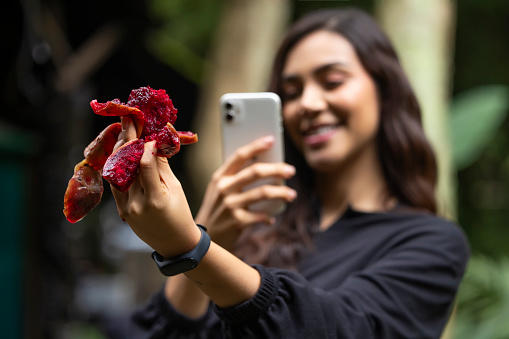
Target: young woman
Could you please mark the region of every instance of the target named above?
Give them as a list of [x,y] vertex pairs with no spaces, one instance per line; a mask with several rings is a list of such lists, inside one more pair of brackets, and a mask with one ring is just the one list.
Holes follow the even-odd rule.
[[[165,159],[156,158],[152,142],[146,145],[138,179],[126,194],[113,190],[119,213],[137,234],[158,253],[159,262],[177,257],[203,245],[206,236],[196,224],[206,225],[212,241],[197,267],[169,278],[165,286],[145,308],[133,315],[128,335],[139,338],[438,338],[446,322],[469,255],[469,249],[463,233],[455,224],[437,217],[434,192],[437,176],[434,154],[422,130],[419,106],[390,42],[371,17],[357,9],[318,11],[305,16],[289,30],[276,57],[270,89],[282,96],[288,163],[243,165],[251,158],[271,147],[273,140],[268,136],[241,148],[214,174],[196,218],[191,215],[184,193]],[[263,199],[283,199],[289,203],[287,210],[277,217],[249,211],[247,205]],[[288,186],[265,186],[244,192],[242,188],[257,178],[280,177],[287,179]],[[127,118],[118,145],[135,137],[135,128]]]

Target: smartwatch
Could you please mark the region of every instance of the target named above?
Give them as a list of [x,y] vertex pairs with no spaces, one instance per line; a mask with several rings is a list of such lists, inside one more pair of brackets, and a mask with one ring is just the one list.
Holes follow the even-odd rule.
[[207,229],[198,223],[197,225],[201,231],[201,237],[195,248],[189,252],[170,259],[166,259],[155,251],[152,253],[152,257],[157,265],[161,273],[166,276],[172,276],[194,269],[199,263],[209,249],[211,240],[209,235],[206,233]]

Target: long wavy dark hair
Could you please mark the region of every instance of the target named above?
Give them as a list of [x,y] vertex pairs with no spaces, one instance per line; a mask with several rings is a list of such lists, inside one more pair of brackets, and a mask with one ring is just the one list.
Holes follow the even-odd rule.
[[[321,30],[336,32],[348,40],[354,48],[363,66],[375,82],[378,93],[381,118],[377,137],[378,155],[390,196],[396,197],[399,202],[411,208],[436,213],[435,189],[437,178],[436,160],[432,148],[423,131],[419,104],[389,39],[370,15],[358,9],[331,9],[312,12],[297,21],[289,30],[283,40],[275,59],[269,90],[281,94],[281,76],[288,54],[296,44],[311,33]],[[238,240],[235,253],[248,263],[259,263],[276,267],[295,268],[302,251],[311,246],[313,233],[317,230],[318,220],[313,194],[312,170],[287,136],[285,136],[287,161],[297,168],[296,176],[288,181],[288,185],[298,190],[298,198],[279,216],[274,227],[260,226],[247,229]]]

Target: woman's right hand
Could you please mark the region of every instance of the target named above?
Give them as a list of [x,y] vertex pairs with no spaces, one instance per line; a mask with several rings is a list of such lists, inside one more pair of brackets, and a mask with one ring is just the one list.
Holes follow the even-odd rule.
[[270,225],[274,222],[274,217],[266,212],[253,212],[247,208],[252,203],[267,199],[278,199],[289,202],[295,199],[297,193],[292,189],[284,185],[264,185],[252,188],[244,191],[246,186],[260,179],[274,178],[287,179],[295,175],[295,167],[285,163],[261,163],[257,162],[247,165],[250,160],[272,147],[275,139],[269,136],[258,139],[251,143],[241,147],[214,173],[208,186],[201,206],[195,218],[195,222],[206,226],[212,239],[225,249],[230,250],[241,233],[246,227],[259,223],[264,223]]

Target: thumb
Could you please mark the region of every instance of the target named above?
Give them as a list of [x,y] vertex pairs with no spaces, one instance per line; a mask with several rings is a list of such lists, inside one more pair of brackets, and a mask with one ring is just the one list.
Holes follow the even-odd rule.
[[136,139],[137,135],[136,130],[136,128],[133,122],[130,118],[126,116],[122,116],[121,119],[122,130],[119,134],[117,141],[117,142],[114,147],[114,151],[118,149],[121,146],[131,140]]
[[145,143],[144,148],[144,152],[140,162],[140,176],[142,180],[144,189],[144,193],[147,197],[153,194],[158,194],[161,187],[161,180],[159,170],[158,160],[156,155],[157,151],[154,141]]

